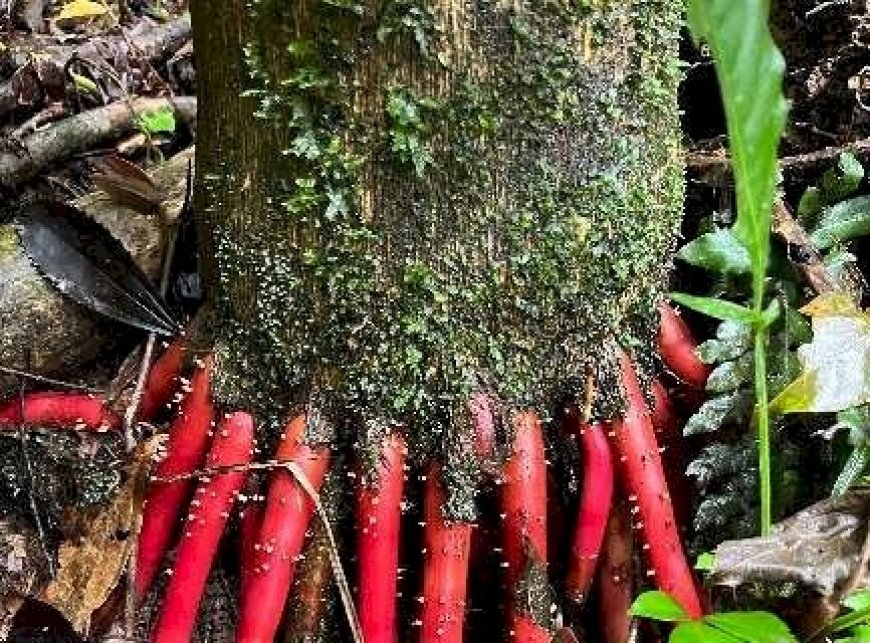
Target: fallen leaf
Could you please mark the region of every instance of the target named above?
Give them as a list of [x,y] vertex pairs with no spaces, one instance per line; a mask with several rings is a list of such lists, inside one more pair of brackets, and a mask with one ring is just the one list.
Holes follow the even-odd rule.
[[40,599],[56,608],[70,623],[75,630],[84,636],[88,633],[93,612],[103,604],[124,573],[135,541],[141,509],[153,458],[165,440],[165,436],[157,436],[141,444],[134,454],[127,470],[127,478],[108,504],[95,513],[91,511],[72,512],[68,518],[68,529],[73,532],[81,530],[83,535],[60,544],[57,576],[42,592]]
[[101,16],[107,13],[108,9],[104,4],[90,0],[74,0],[64,5],[57,17],[57,20],[79,20]]
[[848,296],[841,292],[833,292],[819,297],[801,310],[812,318],[813,341],[798,348],[798,354],[804,372],[771,402],[771,412],[778,413],[811,412],[836,412],[870,402],[870,314],[858,308]]
[[870,488],[852,488],[844,495],[826,499],[773,526],[770,536],[723,542],[716,550],[714,567],[710,575],[711,583],[732,587],[758,582],[779,584],[796,583],[827,598],[839,591],[852,579],[862,558],[862,553],[868,537],[868,523],[870,519]]
[[11,518],[0,520],[0,639],[6,640],[14,617],[26,598],[38,594],[50,579],[51,571],[47,553],[43,548],[38,535],[31,526],[18,519]]

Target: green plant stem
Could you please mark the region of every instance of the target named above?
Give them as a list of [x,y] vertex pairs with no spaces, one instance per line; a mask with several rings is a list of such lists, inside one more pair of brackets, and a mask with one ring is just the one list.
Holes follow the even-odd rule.
[[[770,453],[770,425],[767,380],[767,354],[766,349],[767,327],[759,318],[754,331],[754,383],[756,402],[756,417],[758,437],[758,459],[760,502],[760,529],[762,537],[770,534],[772,520],[771,460]],[[755,296],[755,309],[760,319],[761,313],[761,297],[756,289]],[[761,288],[763,293],[763,284]]]

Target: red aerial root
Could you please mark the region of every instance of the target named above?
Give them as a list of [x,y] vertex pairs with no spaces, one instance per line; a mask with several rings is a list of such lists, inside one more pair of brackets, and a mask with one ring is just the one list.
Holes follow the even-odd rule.
[[[213,474],[197,486],[177,550],[171,576],[152,637],[153,643],[175,643],[191,640],[198,609],[217,548],[234,503],[243,486],[247,474],[243,470]],[[218,426],[206,463],[209,468],[228,467],[249,464],[253,451],[254,421],[249,413],[237,412],[226,417]]]
[[0,428],[28,425],[58,428],[68,428],[102,431],[120,428],[120,417],[110,409],[102,398],[82,393],[47,391],[26,393],[21,398],[17,397],[0,406]]
[[[260,531],[254,546],[253,569],[242,573],[249,573],[241,599],[237,639],[241,642],[271,642],[276,635],[293,578],[297,558],[301,552],[303,543],[314,509],[313,502],[290,471],[279,467],[272,474]],[[330,455],[328,447],[313,447],[302,442],[306,421],[304,415],[296,418],[288,425],[276,454],[276,460],[290,462],[296,466],[315,490],[319,490],[328,468]]]
[[424,493],[424,530],[425,552],[421,617],[421,643],[461,643],[463,639],[472,527],[471,523],[457,522],[448,522],[443,515],[445,500],[440,469],[432,465],[427,476]]
[[396,604],[404,478],[404,463],[407,451],[403,438],[397,434],[392,434],[384,440],[377,477],[372,485],[361,484],[357,494],[357,514],[358,595],[357,600],[360,623],[364,639],[368,643],[394,643],[397,639]]
[[613,446],[621,464],[622,481],[631,501],[637,504],[637,517],[645,538],[652,573],[659,588],[671,594],[693,618],[700,617],[703,611],[692,573],[687,561],[679,534],[658,446],[647,406],[631,361],[621,350],[619,356],[622,380],[627,406],[624,418],[613,422]]
[[202,465],[208,446],[214,418],[210,387],[212,361],[210,357],[202,367],[197,369],[191,380],[191,389],[181,406],[180,413],[170,429],[166,455],[156,466],[153,475],[156,479],[148,489],[142,516],[142,524],[139,536],[135,585],[137,598],[141,599],[149,589],[174,536],[177,524],[177,517],[183,505],[189,498],[194,485],[194,480],[183,480],[164,482],[159,480],[193,473]]
[[600,422],[581,425],[577,417],[568,419],[574,423],[574,430],[581,447],[583,474],[581,497],[566,579],[566,591],[571,600],[581,603],[587,598],[598,562],[612,502],[614,482],[614,466],[607,434],[610,425]]
[[178,378],[182,370],[187,352],[189,340],[187,334],[180,334],[151,366],[145,384],[137,413],[138,419],[144,422],[152,422],[161,410],[167,406],[178,387]]
[[700,360],[696,354],[697,343],[689,327],[669,304],[662,302],[659,307],[661,317],[658,340],[659,346],[659,352],[666,366],[678,377],[689,385],[698,389],[704,389],[711,367]]

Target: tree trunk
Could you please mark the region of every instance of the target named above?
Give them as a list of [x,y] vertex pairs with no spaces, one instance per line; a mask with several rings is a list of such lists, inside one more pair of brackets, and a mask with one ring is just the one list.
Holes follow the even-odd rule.
[[[433,454],[447,461],[447,478],[457,478],[471,436],[465,403],[473,390],[484,390],[510,410],[529,406],[547,414],[561,395],[581,393],[590,369],[599,382],[598,412],[609,415],[619,408],[613,352],[617,343],[633,349],[639,360],[651,363],[655,300],[661,295],[679,226],[683,184],[676,93],[679,76],[676,56],[681,3],[676,0],[481,0],[299,0],[295,2],[194,0],[192,7],[200,103],[195,204],[210,265],[206,274],[219,321],[215,341],[221,366],[216,391],[224,404],[249,408],[275,424],[297,406],[322,411],[362,447],[379,442],[355,427],[404,424],[417,459]],[[470,515],[470,503],[453,502],[454,515]]]

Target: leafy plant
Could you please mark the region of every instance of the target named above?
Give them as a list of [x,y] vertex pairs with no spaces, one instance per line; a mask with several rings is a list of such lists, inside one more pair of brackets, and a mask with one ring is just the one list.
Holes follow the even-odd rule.
[[798,641],[783,621],[773,614],[762,611],[726,612],[709,614],[699,619],[690,619],[679,603],[666,593],[659,591],[650,591],[640,594],[635,600],[630,611],[632,616],[652,619],[676,624],[668,639],[670,643],[794,643]]
[[176,121],[174,112],[169,106],[155,109],[143,111],[137,114],[137,124],[139,128],[143,133],[151,135],[165,133],[170,134],[175,132],[176,128]]
[[[762,534],[769,533],[772,519],[770,445],[767,379],[767,330],[775,315],[775,309],[765,309],[765,283],[770,255],[770,223],[776,176],[777,146],[785,121],[787,106],[781,88],[784,71],[784,61],[771,36],[768,25],[769,4],[768,0],[688,0],[688,17],[691,30],[697,39],[706,41],[714,59],[725,109],[736,185],[738,217],[730,232],[747,253],[752,286],[752,308],[716,298],[675,295],[675,301],[717,318],[747,324],[752,327],[755,399],[758,439],[758,460]],[[728,265],[744,269],[746,256],[735,252],[731,236],[726,236]]]

